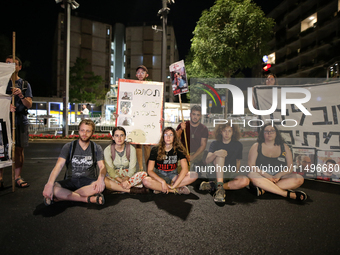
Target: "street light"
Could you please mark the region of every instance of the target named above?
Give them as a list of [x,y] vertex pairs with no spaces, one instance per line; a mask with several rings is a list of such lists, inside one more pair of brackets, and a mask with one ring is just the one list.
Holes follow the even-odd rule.
[[79,7],[79,4],[74,0],[55,0],[56,4],[62,3],[61,6],[64,10],[64,34],[65,32],[64,41],[64,78],[65,90],[63,93],[63,136],[67,136],[69,131],[68,126],[68,118],[69,90],[69,78],[70,56],[70,30],[71,12],[70,8],[75,9]]

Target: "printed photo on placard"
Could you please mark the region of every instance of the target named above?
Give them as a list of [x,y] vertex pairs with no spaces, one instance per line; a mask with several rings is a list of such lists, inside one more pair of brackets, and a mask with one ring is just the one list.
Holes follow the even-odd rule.
[[123,93],[121,99],[124,100],[132,100],[132,92],[128,92],[126,91],[124,92]]
[[127,114],[131,115],[131,102],[123,101],[121,101],[120,104],[120,114],[129,115]]
[[171,83],[172,84],[172,88],[174,95],[176,95],[185,93],[189,92],[188,87],[186,72],[183,60],[177,62],[172,64],[169,66]]
[[317,151],[317,179],[327,181],[336,182],[340,182],[340,151]]
[[0,161],[4,161],[8,160],[9,157],[8,152],[9,145],[8,144],[8,139],[7,135],[6,122],[3,121],[3,119],[0,119]]
[[315,148],[293,148],[292,150],[293,156],[293,160],[294,170],[305,178],[310,178],[315,179],[316,177],[315,160],[315,156],[316,152]]

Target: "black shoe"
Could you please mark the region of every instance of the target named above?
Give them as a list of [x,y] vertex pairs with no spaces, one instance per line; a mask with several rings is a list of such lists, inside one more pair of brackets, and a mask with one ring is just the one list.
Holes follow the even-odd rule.
[[249,189],[247,190],[251,191],[249,192],[257,196],[260,196],[264,194],[264,190],[256,186],[251,183],[250,183],[247,188]]
[[145,187],[139,188],[135,187],[131,187],[130,190],[130,194],[147,194],[149,193],[149,189],[148,189]]

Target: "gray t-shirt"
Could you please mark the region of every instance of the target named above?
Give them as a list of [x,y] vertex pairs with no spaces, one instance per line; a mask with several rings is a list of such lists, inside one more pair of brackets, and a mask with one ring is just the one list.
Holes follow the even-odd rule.
[[[79,140],[73,145],[76,146],[72,159],[69,165],[69,170],[66,178],[77,178],[86,177],[96,179],[96,167],[93,163],[91,148],[91,142],[85,151],[83,150],[79,144]],[[69,158],[71,142],[64,145],[59,156],[59,157],[63,158],[67,160]],[[102,147],[95,143],[93,144],[96,148],[96,161],[104,160],[103,152]]]

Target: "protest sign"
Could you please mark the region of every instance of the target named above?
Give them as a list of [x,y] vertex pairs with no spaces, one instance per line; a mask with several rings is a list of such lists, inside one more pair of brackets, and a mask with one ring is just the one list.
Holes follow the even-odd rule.
[[141,144],[158,144],[162,129],[160,121],[162,119],[163,111],[163,82],[141,81],[135,80],[119,79],[118,83],[117,104],[117,109],[118,117],[116,120],[116,126],[120,126],[124,127],[127,133],[127,140],[132,143]]

